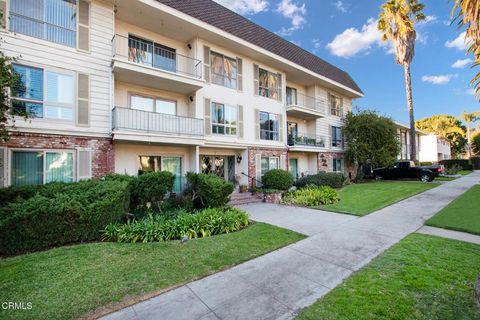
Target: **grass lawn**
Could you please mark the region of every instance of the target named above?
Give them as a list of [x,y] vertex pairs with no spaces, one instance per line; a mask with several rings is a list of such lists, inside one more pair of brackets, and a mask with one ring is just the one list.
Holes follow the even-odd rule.
[[469,170],[461,170],[457,173],[463,176],[466,175],[467,175],[473,172]]
[[256,223],[239,232],[190,241],[184,244],[177,241],[158,243],[136,244],[108,243],[94,243],[61,248],[0,260],[0,301],[32,302],[34,308],[27,310],[1,311],[1,319],[72,319],[83,316],[99,307],[106,306],[123,300],[196,279],[245,261],[304,238],[304,236],[291,231],[260,223]]
[[377,182],[371,182],[349,185],[339,191],[340,201],[335,204],[317,207],[318,209],[347,213],[362,216],[368,214],[399,201],[438,186],[437,184],[430,183],[391,181],[381,181]]
[[480,185],[476,185],[459,197],[438,213],[427,221],[427,225],[454,230],[463,231],[480,235]]
[[367,266],[354,274],[342,284],[333,290],[299,315],[297,320],[318,319],[330,320],[337,319],[367,320],[372,319],[423,319],[427,320],[442,319],[480,319],[480,309],[474,298],[474,283],[480,270],[480,245],[471,244],[458,241],[417,234],[412,234],[375,259]]
[[452,181],[457,179],[456,177],[452,177],[438,176],[440,177],[436,177],[434,181]]

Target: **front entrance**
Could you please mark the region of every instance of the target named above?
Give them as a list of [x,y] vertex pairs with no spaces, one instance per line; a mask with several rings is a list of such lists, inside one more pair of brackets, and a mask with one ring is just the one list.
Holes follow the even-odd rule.
[[225,179],[226,180],[235,183],[235,156],[218,156],[200,155],[200,162],[202,173],[207,174],[214,174]]
[[296,179],[298,178],[298,159],[289,159],[289,171],[293,178]]

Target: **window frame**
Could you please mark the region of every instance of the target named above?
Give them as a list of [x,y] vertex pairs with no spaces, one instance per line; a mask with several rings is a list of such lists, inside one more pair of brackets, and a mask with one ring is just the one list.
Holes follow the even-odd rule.
[[[281,75],[268,70],[259,66],[258,69],[258,94],[259,96],[269,98],[275,100],[280,101],[281,93],[281,88],[279,88],[279,84],[281,80],[280,77]],[[274,75],[277,80],[275,89],[276,97],[273,97],[271,93],[270,94],[269,81],[270,75]],[[262,87],[261,85],[260,74],[262,71],[267,73],[267,84],[266,82],[267,87]]]
[[[229,137],[238,135],[238,110],[237,106],[221,103],[216,102],[212,101],[210,106],[211,110],[211,116],[212,134],[221,136],[225,136]],[[214,106],[222,106],[223,108],[224,119],[224,123],[214,122],[213,111]],[[226,109],[229,108],[235,109],[235,113],[236,117],[235,121],[235,125],[227,124],[226,121]],[[214,127],[222,127],[224,128],[223,133],[214,132]],[[227,128],[234,129],[235,129],[235,134],[227,134]]]
[[[342,158],[338,158],[334,157],[333,159],[332,157],[332,171],[335,172],[343,172],[344,170],[344,162]],[[338,165],[340,166],[340,170],[338,170]]]
[[[42,112],[40,118],[34,115],[33,118],[38,119],[50,120],[69,123],[76,122],[76,118],[78,99],[77,91],[78,89],[78,84],[77,73],[73,71],[56,68],[18,63],[13,63],[13,67],[14,65],[20,66],[28,68],[42,70],[42,100],[36,100],[12,96],[10,91],[10,108],[13,112],[13,100],[29,103],[34,103],[42,105]],[[73,102],[70,106],[62,103],[54,102],[47,102],[47,73],[54,73],[67,76],[72,77],[73,81],[72,91]],[[57,107],[70,108],[71,106],[72,112],[72,118],[68,119],[49,117],[45,117],[45,109],[46,105]],[[14,114],[16,116],[20,116],[22,115]]]
[[[128,92],[128,108],[134,110],[146,112],[150,112],[154,113],[178,116],[178,104],[177,100],[174,100],[158,96],[140,93],[134,92]],[[147,111],[133,108],[132,99],[135,96],[153,100],[153,111]],[[174,114],[158,112],[156,102],[157,100],[174,103],[175,107],[175,112]]]
[[8,167],[10,172],[7,176],[8,180],[8,186],[14,185],[12,184],[13,166],[12,161],[14,152],[35,152],[43,154],[42,167],[42,185],[46,184],[46,153],[68,153],[72,154],[72,182],[78,181],[77,176],[78,178],[77,165],[78,167],[77,158],[77,150],[71,149],[53,149],[31,148],[8,148]]
[[[280,131],[279,114],[272,113],[264,111],[259,111],[259,122],[260,136],[260,140],[273,141],[280,141]],[[268,121],[273,121],[271,118],[272,115],[275,116],[276,126],[276,130],[268,129],[262,129],[262,114],[267,114],[268,116]],[[272,136],[277,138],[269,139],[265,138],[265,132],[269,138],[270,137]],[[263,132],[264,134],[261,133]]]
[[[231,89],[238,90],[239,86],[238,85],[238,62],[237,58],[233,58],[227,55],[220,53],[216,51],[210,50],[210,83],[218,85]],[[226,59],[231,61],[235,63],[235,77],[227,76],[223,67],[222,68],[224,72],[223,74],[215,73],[212,61],[214,56],[220,57],[222,60],[222,64],[224,67]],[[226,85],[226,79],[229,79],[230,83],[234,83],[236,85],[230,86]],[[215,81],[216,77],[221,77],[223,81],[220,83]]]
[[[329,103],[330,115],[336,116],[339,117],[343,117],[343,98],[338,95],[331,93],[329,93]],[[338,109],[333,103],[334,100],[338,100],[339,102],[339,104]]]
[[[8,30],[15,33],[41,40],[79,50],[78,48],[79,38],[79,14],[80,0],[74,0],[75,6],[75,28],[73,29],[50,23],[45,20],[47,20],[45,16],[46,8],[47,1],[44,1],[43,10],[43,16],[42,20],[23,15],[12,11],[12,7],[11,0],[8,4],[7,12],[4,18],[9,20],[8,24]],[[12,15],[19,17],[22,19],[32,21],[42,25],[42,36],[40,37],[25,33],[23,33],[17,30],[13,30],[12,25]],[[47,36],[47,30],[46,26],[51,26],[55,28],[66,30],[75,34],[73,36],[74,42],[72,46],[68,44],[51,40]]]
[[[297,88],[286,86],[286,98],[285,96],[287,106],[291,105],[295,106],[298,105],[298,92]],[[290,103],[288,102],[289,98],[291,99]],[[290,92],[290,97],[289,94],[289,90]]]
[[[272,170],[281,168],[280,167],[280,157],[274,156],[266,156],[268,157],[262,156],[261,159],[261,176],[263,179],[264,174],[269,171]],[[263,171],[262,161],[266,159],[267,160],[268,166],[268,170],[264,172]],[[272,168],[270,165],[270,161],[272,161],[272,160],[276,161],[276,168]]]
[[[331,126],[331,146],[337,148],[343,148],[344,144],[343,133],[343,127]],[[340,138],[338,138],[337,133],[337,128],[340,132]]]

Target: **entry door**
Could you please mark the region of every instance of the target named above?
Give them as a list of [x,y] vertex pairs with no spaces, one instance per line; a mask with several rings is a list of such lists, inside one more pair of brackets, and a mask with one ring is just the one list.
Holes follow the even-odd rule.
[[295,140],[298,134],[298,124],[295,122],[287,122],[287,126],[288,144],[291,145],[291,146],[295,144]]
[[298,178],[298,159],[289,159],[289,170],[293,178],[296,179]]
[[162,157],[162,170],[170,172],[175,176],[174,186],[173,191],[177,193],[181,193],[182,181],[182,171],[181,158],[179,157]]
[[200,162],[202,167],[202,173],[209,174],[214,174],[225,179],[225,180],[233,182],[235,181],[235,156],[209,156],[203,155],[205,156],[201,156]]

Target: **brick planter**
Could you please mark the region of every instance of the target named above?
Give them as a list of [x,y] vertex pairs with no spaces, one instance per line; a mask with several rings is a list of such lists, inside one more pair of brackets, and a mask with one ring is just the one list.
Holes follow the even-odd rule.
[[277,193],[268,193],[258,192],[255,194],[257,198],[262,199],[263,202],[275,204],[281,204],[282,202],[282,194],[281,192]]

